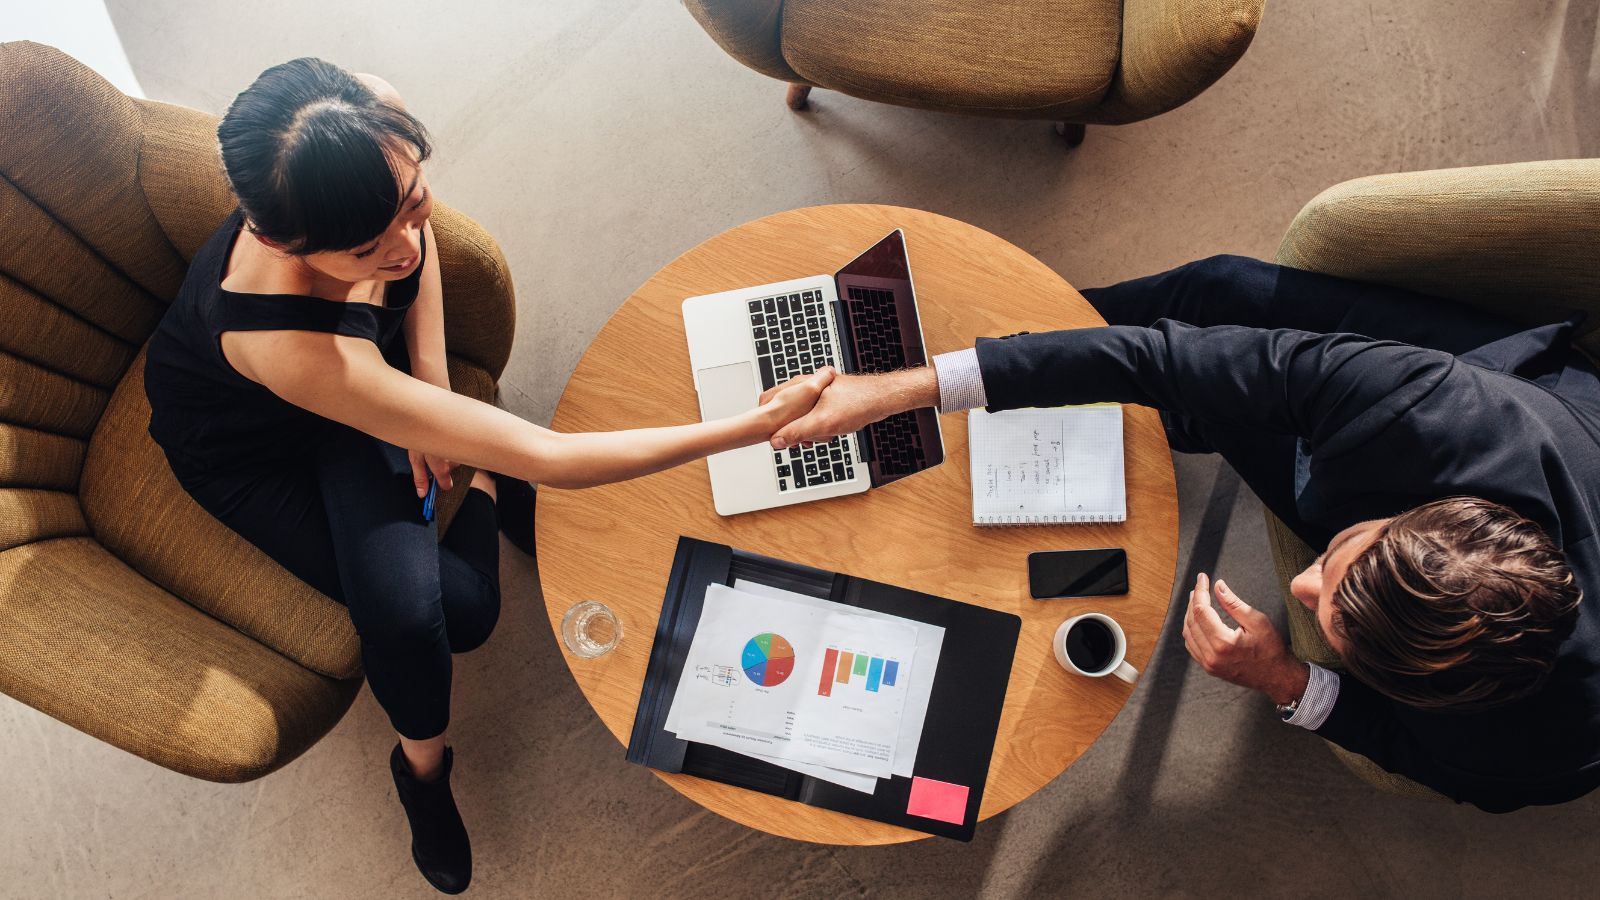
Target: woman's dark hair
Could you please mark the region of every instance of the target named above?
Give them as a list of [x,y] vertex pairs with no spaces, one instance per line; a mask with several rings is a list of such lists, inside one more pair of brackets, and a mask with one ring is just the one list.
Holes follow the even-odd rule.
[[412,150],[418,163],[428,158],[432,149],[424,126],[406,111],[380,98],[349,71],[317,58],[300,58],[269,68],[233,101],[217,130],[225,172],[253,231],[299,255],[330,250],[348,250],[369,242],[384,232],[400,210],[404,198],[395,160]]

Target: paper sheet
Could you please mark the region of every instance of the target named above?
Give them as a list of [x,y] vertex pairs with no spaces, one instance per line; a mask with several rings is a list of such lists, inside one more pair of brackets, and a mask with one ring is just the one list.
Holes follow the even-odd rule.
[[715,744],[742,752],[830,767],[882,778],[893,772],[904,703],[917,675],[913,667],[919,629],[905,620],[868,617],[849,607],[827,602],[825,607],[745,592],[715,584],[708,587],[702,613],[665,726],[681,738]]
[[740,754],[798,772],[804,775],[867,794],[875,793],[878,781],[877,777],[824,766],[816,765],[749,752],[746,748],[737,745],[737,741],[724,741],[720,738],[702,741]]

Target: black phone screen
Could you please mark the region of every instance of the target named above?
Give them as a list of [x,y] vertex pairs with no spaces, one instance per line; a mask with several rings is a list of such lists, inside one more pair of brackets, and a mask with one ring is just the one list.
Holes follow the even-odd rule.
[[1128,593],[1128,578],[1126,552],[1120,548],[1033,552],[1028,557],[1030,592],[1035,599],[1120,595]]

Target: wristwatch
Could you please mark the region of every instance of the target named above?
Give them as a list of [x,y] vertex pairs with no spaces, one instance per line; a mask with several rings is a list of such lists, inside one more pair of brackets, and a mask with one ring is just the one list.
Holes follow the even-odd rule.
[[1298,709],[1301,700],[1298,698],[1286,704],[1279,704],[1274,706],[1282,721],[1286,722],[1290,720]]

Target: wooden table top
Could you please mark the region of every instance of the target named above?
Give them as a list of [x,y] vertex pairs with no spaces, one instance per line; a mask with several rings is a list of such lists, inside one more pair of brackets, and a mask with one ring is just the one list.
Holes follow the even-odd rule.
[[[994,528],[972,526],[965,415],[943,417],[946,463],[890,486],[842,498],[723,518],[714,512],[707,468],[703,460],[630,482],[577,491],[540,489],[537,512],[538,567],[550,622],[558,634],[564,611],[581,600],[599,600],[616,611],[625,632],[617,649],[597,659],[566,658],[581,689],[612,733],[625,744],[630,734],[677,540],[683,534],[828,570],[845,572],[1019,615],[1023,622],[979,819],[985,819],[1016,804],[1059,775],[1088,748],[1127,701],[1132,687],[1117,679],[1071,676],[1054,660],[1049,643],[1058,624],[1079,611],[1100,610],[1119,620],[1128,635],[1128,660],[1144,671],[1168,609],[1175,573],[1178,519],[1173,467],[1158,416],[1152,409],[1129,406],[1125,411],[1127,523]],[[835,271],[897,226],[904,229],[928,352],[933,354],[970,347],[975,337],[1105,324],[1087,302],[1062,278],[1026,252],[979,228],[925,211],[876,205],[832,205],[778,213],[716,235],[668,264],[631,296],[590,345],[561,397],[552,427],[569,432],[659,426],[699,421],[681,314],[686,297]],[[921,839],[924,834],[683,775],[656,774],[705,808],[762,831],[822,843],[881,844]],[[1108,547],[1128,548],[1130,595],[1090,600],[1033,601],[1028,594],[1025,556],[1033,550]]]

